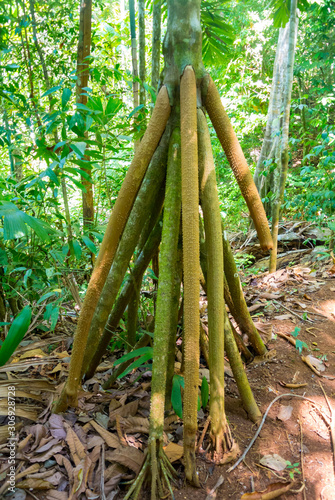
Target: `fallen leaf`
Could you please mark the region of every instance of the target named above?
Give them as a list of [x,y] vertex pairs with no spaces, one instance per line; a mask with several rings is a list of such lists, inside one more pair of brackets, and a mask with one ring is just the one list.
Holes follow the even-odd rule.
[[212,488],[206,497],[206,500],[215,500],[217,495],[217,489],[223,484],[224,480],[223,476],[221,475],[218,480],[214,487]]
[[55,438],[62,439],[66,439],[66,432],[64,428],[64,418],[57,414],[51,414],[50,418],[49,419],[49,426],[51,435]]
[[145,434],[149,434],[149,420],[148,418],[140,417],[130,417],[126,418],[120,418],[120,423],[124,432],[130,434],[134,434],[138,432]]
[[325,366],[322,361],[315,357],[311,355],[306,355],[308,356],[302,356],[303,361],[304,361],[308,364],[313,366],[318,372],[322,372],[325,371]]
[[278,413],[277,418],[282,421],[286,421],[290,419],[292,414],[293,408],[293,407],[288,405],[288,406],[281,405]]
[[28,434],[24,439],[17,444],[17,449],[20,451],[22,451],[27,445],[32,437],[32,434]]
[[[2,425],[4,426],[0,427],[0,445],[5,443],[8,440],[9,434],[8,426],[6,425],[7,426]],[[21,422],[17,422],[15,426],[15,433],[17,433],[19,429],[20,430],[23,425],[23,423]]]
[[111,423],[115,422],[116,418],[116,415],[120,415],[118,416],[123,417],[135,416],[137,412],[138,408],[139,401],[135,400],[131,402],[114,410],[110,413],[109,418]]
[[72,472],[73,468],[71,463],[70,460],[62,455],[58,454],[57,453],[54,457],[54,458],[59,466],[64,466],[68,475],[69,480],[72,480]]
[[87,441],[87,449],[89,450],[96,447],[101,445],[104,444],[104,441],[102,437],[97,435],[92,435],[94,436],[90,436]]
[[32,474],[38,472],[41,466],[37,464],[34,464],[23,471],[17,474],[16,476],[16,480],[17,480],[26,476],[30,474]]
[[274,316],[275,321],[276,320],[280,320],[282,321],[286,320],[290,320],[292,317],[292,315],[288,314],[284,314],[282,315]]
[[286,492],[290,490],[293,484],[292,482],[288,482],[284,483],[276,482],[278,483],[273,483],[269,485],[266,489],[259,492],[256,491],[251,493],[246,493],[242,495],[241,500],[272,500],[279,497]]
[[68,357],[69,357],[69,353],[67,351],[63,351],[59,353],[57,352],[53,352],[53,356],[54,355],[60,359],[62,359]]
[[253,312],[257,310],[262,307],[265,307],[266,304],[261,303],[257,303],[253,305],[249,307],[248,306],[248,311],[251,312]]
[[171,442],[170,441],[166,447],[164,447],[164,451],[167,457],[171,463],[172,463],[180,459],[183,455],[184,451],[183,446],[181,446],[175,443]]
[[[55,446],[49,450],[36,456],[29,457],[29,461],[33,463],[38,462],[44,462],[49,459],[63,450],[63,445],[60,444]],[[49,487],[51,487],[50,484]]]
[[259,295],[259,298],[262,298],[270,300],[273,299],[277,299],[283,296],[283,295],[265,292],[264,292]]
[[284,459],[280,456],[277,454],[268,454],[270,455],[265,455],[260,461],[261,464],[269,468],[278,472],[279,472],[285,469],[287,464],[285,459]]
[[28,358],[39,357],[45,357],[48,355],[41,349],[34,349],[29,351],[28,351],[23,354],[20,356],[20,360],[23,360]]
[[[20,390],[16,390],[15,393],[15,397],[18,398],[18,397],[23,398],[28,398],[33,399],[39,401],[43,401],[43,399],[40,395],[34,394],[29,393],[31,392],[27,392]],[[0,398],[6,398],[8,395],[8,389],[5,387],[0,387]]]
[[5,380],[0,381],[0,386],[6,386],[12,385],[19,386],[21,390],[24,388],[28,388],[35,391],[41,390],[42,391],[46,391],[55,392],[56,389],[54,384],[45,379],[34,379],[26,378],[28,379],[21,378],[23,379]]
[[35,453],[43,453],[47,451],[55,445],[56,445],[59,443],[59,439],[55,438],[54,438],[45,443],[35,450]]
[[68,500],[68,493],[60,491],[54,490],[50,490],[47,492],[47,496],[48,500]]
[[63,364],[62,363],[58,363],[50,372],[47,373],[51,374],[56,373],[60,371],[65,370],[65,368]]
[[104,471],[104,480],[107,481],[118,475],[123,475],[126,469],[121,465],[117,463],[115,463],[111,465]]
[[86,455],[86,451],[84,446],[79,439],[77,435],[70,426],[70,425],[65,422],[64,421],[64,426],[67,431],[67,433],[66,440],[69,446],[70,450],[71,456],[76,466],[78,466],[80,462],[84,459]]
[[96,430],[105,441],[108,446],[112,448],[117,448],[120,446],[120,442],[117,436],[113,434],[106,430],[101,426],[93,420],[89,422],[92,427]]
[[31,478],[19,482],[15,485],[17,488],[24,489],[42,490],[46,490],[50,489],[53,485],[47,481],[46,481],[42,479],[36,479],[31,477]]
[[[37,420],[37,416],[38,414],[35,408],[37,408],[29,405],[20,404],[16,404],[15,407],[15,416],[25,418],[29,420],[35,421]],[[7,416],[8,414],[8,403],[5,399],[5,401],[0,401],[0,416]]]
[[81,461],[73,470],[73,484],[71,492],[68,500],[74,500],[80,498],[81,493],[84,493],[87,487],[87,482],[89,471],[91,464],[91,460],[87,454]]
[[143,452],[134,447],[126,446],[128,447],[121,447],[111,452],[107,451],[105,455],[106,460],[112,462],[116,462],[127,467],[137,474],[140,472],[145,456]]
[[296,383],[298,384],[290,383],[286,383],[282,381],[279,381],[280,385],[287,388],[291,388],[293,389],[307,386],[309,384],[305,383]]

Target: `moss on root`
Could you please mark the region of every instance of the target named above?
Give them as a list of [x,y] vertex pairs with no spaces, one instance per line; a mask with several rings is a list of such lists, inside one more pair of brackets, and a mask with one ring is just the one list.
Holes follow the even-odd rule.
[[138,191],[147,168],[166,126],[171,111],[167,89],[162,87],[157,97],[156,104],[150,121],[141,143],[128,170],[112,212],[87,290],[75,333],[68,378],[59,399],[54,406],[54,412],[65,411],[68,406],[77,406],[78,390],[80,385],[83,368],[83,362],[89,331],[95,310],[116,252],[117,247]]
[[187,480],[196,486],[200,485],[196,471],[195,450],[195,444],[197,428],[197,410],[199,363],[199,339],[200,335],[199,324],[199,295],[200,291],[199,260],[199,227],[198,170],[197,121],[197,94],[195,74],[191,66],[187,66],[181,79],[180,88],[181,128],[182,202],[183,267],[184,301],[184,359],[185,383],[183,417],[184,421],[184,443],[185,473]]

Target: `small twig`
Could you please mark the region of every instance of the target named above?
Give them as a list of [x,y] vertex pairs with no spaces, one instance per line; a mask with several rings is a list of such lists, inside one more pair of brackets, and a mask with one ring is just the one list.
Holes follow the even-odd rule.
[[315,337],[316,337],[318,336],[309,330],[316,329],[313,327],[309,328],[306,328],[306,331]]
[[34,329],[37,322],[46,304],[47,300],[45,300],[40,307],[38,311],[35,315],[33,320],[30,325],[28,330],[26,336]]
[[334,411],[331,405],[327,395],[320,381],[318,381],[323,393],[329,409],[330,413],[330,422],[329,422],[331,437],[333,456],[333,460],[334,470],[335,472],[335,426]]
[[283,477],[278,474],[272,469],[261,464],[255,463],[256,466],[260,468],[264,469],[269,472],[273,474],[276,477],[280,479],[283,479],[281,478]]
[[209,415],[206,421],[201,435],[197,446],[196,453],[199,453],[199,451],[202,447],[202,446],[204,439],[206,433],[210,422],[211,418]]
[[[301,462],[301,466],[302,480],[304,486],[305,484],[304,465],[303,460],[304,460],[303,453],[303,436],[302,425],[300,420],[299,418],[300,434],[300,450]],[[304,500],[308,500],[306,498],[306,492],[304,487],[303,492],[303,494]]]
[[290,309],[282,304],[282,303],[275,299],[272,299],[273,301],[274,302],[278,304],[278,305],[286,310],[292,314],[297,317],[302,321],[305,321],[314,322],[308,318],[306,320],[300,315]]
[[267,409],[257,430],[254,436],[246,449],[240,458],[236,461],[234,465],[227,469],[228,473],[234,470],[244,459],[256,440],[263,426],[270,409],[274,403],[283,397],[297,397],[303,399],[312,403],[320,413],[323,418],[326,417],[320,409],[318,404],[314,401],[310,399],[300,395],[290,393],[286,393],[276,397],[270,404]]
[[322,317],[327,319],[327,316],[324,315],[320,313],[314,312],[315,311],[304,310],[304,312],[307,312],[305,313],[310,314]]
[[292,455],[294,455],[294,453],[289,437],[289,435],[286,429],[285,431],[287,439]]
[[116,414],[115,416],[116,424],[116,428],[119,439],[122,446],[127,447],[128,445],[125,438],[124,437],[122,433],[120,422],[120,415]]
[[290,343],[295,347],[296,347],[296,343],[295,339],[291,336],[284,334],[280,332],[278,332],[277,335],[282,338],[286,340]]
[[103,442],[101,452],[101,466],[100,485],[100,496],[101,500],[106,500],[106,498],[104,486],[104,482],[105,464],[105,446]]

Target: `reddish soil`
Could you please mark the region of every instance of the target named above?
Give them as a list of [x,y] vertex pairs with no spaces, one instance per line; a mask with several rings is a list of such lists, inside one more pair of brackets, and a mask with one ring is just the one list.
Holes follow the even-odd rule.
[[[253,482],[255,491],[264,491],[269,484],[290,479],[288,470],[278,473],[262,466],[259,462],[262,456],[275,453],[292,463],[299,463],[297,469],[301,472],[294,474],[295,484],[294,489],[298,490],[302,484],[301,465],[303,461],[305,492],[283,494],[280,498],[288,500],[335,500],[335,483],[334,479],[335,461],[331,445],[330,430],[322,417],[308,401],[293,397],[286,397],[281,399],[272,406],[259,436],[243,462],[231,473],[226,472],[230,465],[214,466],[198,459],[198,467],[202,490],[187,486],[175,491],[175,499],[204,500],[222,474],[224,481],[218,489],[216,499],[221,500],[230,498],[234,500],[240,499],[243,493],[251,492]],[[247,374],[256,400],[263,415],[272,400],[280,394],[292,393],[307,397],[318,403],[324,414],[329,417],[330,412],[319,383],[321,383],[335,412],[335,280],[329,280],[319,291],[313,293],[312,307],[326,316],[322,321],[320,317],[310,316],[318,320],[313,324],[297,321],[271,319],[274,333],[291,333],[297,325],[301,328],[298,338],[307,343],[313,356],[327,355],[326,369],[323,373],[327,378],[318,376],[304,363],[295,347],[285,340],[279,337],[269,342],[268,347],[276,352],[275,356],[268,362],[253,363],[247,367]],[[239,399],[236,383],[232,378],[227,377],[226,395],[226,411],[234,437],[243,453],[258,428],[249,421]],[[277,419],[280,406],[293,406],[292,416],[286,421],[281,421]],[[305,387],[294,389],[282,387],[279,382],[292,383],[307,383]]]
[[[288,500],[335,500],[335,461],[331,443],[330,428],[328,424],[330,412],[322,388],[328,396],[330,403],[335,413],[335,280],[329,272],[330,264],[327,269],[323,268],[315,274],[298,267],[280,271],[272,280],[263,275],[249,278],[245,288],[248,304],[262,304],[254,313],[254,319],[262,323],[270,336],[272,327],[272,339],[266,342],[271,354],[265,359],[256,359],[245,368],[255,397],[263,415],[275,397],[281,394],[296,394],[313,400],[318,404],[323,416],[316,409],[311,402],[292,396],[282,398],[271,407],[260,434],[243,462],[232,473],[227,473],[228,465],[215,465],[201,458],[197,460],[201,488],[197,489],[184,484],[182,463],[178,461],[174,464],[181,477],[174,490],[175,499],[204,500],[222,474],[224,482],[210,498],[239,500],[244,493],[262,491],[273,483],[290,480],[288,468],[278,473],[260,464],[263,455],[276,454],[293,464],[298,464],[294,470],[294,492],[288,492],[279,497]],[[69,422],[77,421],[73,428],[84,446],[92,435],[85,435],[85,423],[98,413],[108,415],[110,400],[102,399],[99,390],[100,380],[109,376],[102,371],[89,384],[91,399],[86,397],[80,400],[80,408],[74,412],[69,410],[63,417]],[[226,411],[233,436],[242,453],[256,433],[257,426],[250,422],[241,404],[234,379],[226,376]],[[324,371],[317,375],[302,360],[298,350],[288,341],[277,334],[290,334],[297,326],[301,329],[297,338],[307,344],[309,350],[303,349],[302,355],[312,355],[323,359]],[[126,385],[121,384],[111,397],[128,402],[133,400],[132,391],[138,372],[129,377]],[[49,371],[44,367],[36,366],[29,376],[55,378],[60,382],[65,374],[50,374],[58,362],[49,365]],[[129,445],[144,451],[148,437],[138,432],[133,436],[129,430],[125,435]],[[28,456],[34,456],[34,445],[26,444],[20,457],[21,469],[29,466]],[[147,417],[149,413],[149,395],[142,389],[139,416]],[[0,450],[0,487],[5,471],[5,462],[8,451],[5,444],[1,444]],[[57,498],[35,489],[32,497],[26,488],[26,500]],[[292,406],[292,413],[289,419],[284,421],[278,419],[279,408]],[[179,422],[168,436],[176,443],[183,439]],[[58,463],[54,469],[62,474],[64,485],[63,492],[69,491],[69,484],[64,467]],[[46,409],[40,415],[40,422],[47,427],[50,416],[50,398]],[[120,483],[117,495],[108,494],[107,499],[122,499],[125,495],[125,487]],[[20,432],[19,443],[27,436],[32,426],[26,422]],[[320,315],[307,314],[303,321],[294,316],[291,311],[303,316],[304,310],[316,312]],[[71,460],[71,453],[63,439],[63,450],[59,452]],[[203,427],[207,415],[201,411],[199,417],[199,432]],[[303,387],[291,389],[280,384],[308,384]],[[66,350],[66,341],[59,347],[59,351]],[[139,498],[149,498],[148,492],[143,492]],[[144,382],[148,386],[148,378],[142,378],[138,383]],[[111,463],[106,454],[106,470]],[[109,431],[117,434],[114,428],[108,427]],[[80,498],[88,498],[87,493],[83,493]],[[304,482],[305,490],[298,492]],[[262,499],[262,496],[253,496],[252,499]],[[272,300],[271,293],[279,299]],[[309,317],[313,322],[305,321]]]

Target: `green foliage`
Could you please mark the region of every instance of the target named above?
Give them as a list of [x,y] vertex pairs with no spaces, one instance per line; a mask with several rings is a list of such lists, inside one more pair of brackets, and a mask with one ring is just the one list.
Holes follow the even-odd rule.
[[[178,374],[174,374],[172,382],[171,403],[176,415],[182,418],[183,412],[182,392],[185,387],[184,377]],[[205,410],[208,402],[209,392],[209,388],[208,383],[205,376],[202,381],[201,390],[201,399],[198,394],[198,412],[201,408],[202,405]]]
[[296,479],[294,478],[294,474],[301,474],[301,472],[298,468],[300,464],[299,462],[297,463],[291,464],[291,462],[290,461],[286,461],[286,467],[289,471],[289,476],[292,480]]
[[132,351],[123,356],[114,362],[115,367],[116,366],[122,363],[131,359],[138,358],[125,369],[117,378],[120,379],[129,373],[133,370],[145,364],[148,360],[152,359],[153,355],[153,348],[149,346],[147,347],[143,347]]
[[[308,345],[304,342],[297,338],[299,334],[301,329],[299,327],[295,327],[294,331],[290,333],[296,340],[296,348],[301,355],[302,351],[302,348],[304,348],[308,349]],[[308,318],[303,318],[306,319]]]
[[15,351],[19,344],[22,340],[28,329],[31,321],[32,312],[30,307],[26,306],[15,318],[12,323],[8,333],[1,347],[0,352],[0,366],[3,366],[10,358]]
[[182,418],[183,409],[182,400],[181,389],[184,389],[185,385],[184,384],[184,379],[181,375],[175,374],[173,377],[172,385],[171,400],[172,405],[173,409],[178,417]]
[[205,409],[207,407],[209,396],[209,387],[208,382],[205,376],[202,378],[201,391],[201,399],[202,407]]

